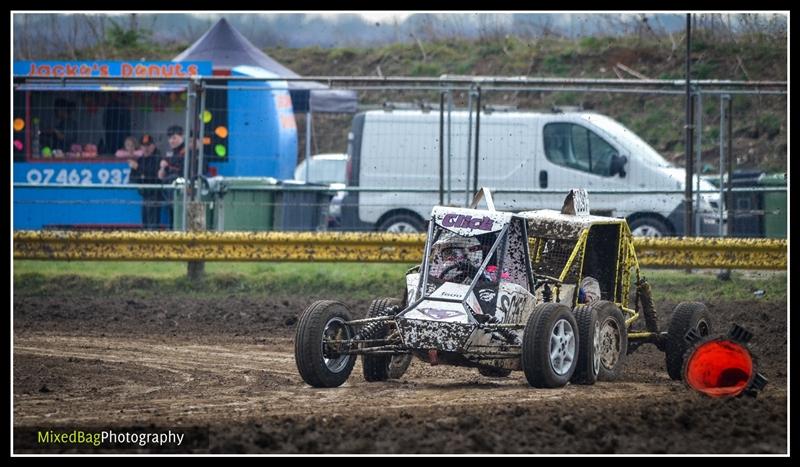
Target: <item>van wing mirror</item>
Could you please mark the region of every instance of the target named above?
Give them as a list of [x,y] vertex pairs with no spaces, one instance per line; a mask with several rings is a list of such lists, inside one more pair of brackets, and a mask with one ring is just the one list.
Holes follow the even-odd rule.
[[613,176],[617,174],[623,178],[626,176],[625,166],[628,160],[626,156],[621,156],[615,153],[612,157],[610,169],[610,175]]

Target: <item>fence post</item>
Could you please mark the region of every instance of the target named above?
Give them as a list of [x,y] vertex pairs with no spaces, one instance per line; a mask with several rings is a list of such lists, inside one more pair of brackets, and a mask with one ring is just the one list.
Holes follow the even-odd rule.
[[692,196],[693,168],[692,160],[693,128],[693,111],[691,89],[691,14],[687,14],[686,19],[686,38],[687,42],[686,49],[685,78],[685,157],[685,185],[684,202],[685,206],[684,223],[684,236],[689,237],[693,235],[693,204]]
[[735,233],[734,223],[735,221],[735,209],[732,189],[733,183],[732,177],[733,173],[732,137],[732,95],[723,95],[723,102],[727,101],[726,121],[724,123],[726,127],[726,155],[728,178],[728,183],[726,200],[727,206],[728,237]]
[[478,192],[478,180],[479,144],[480,124],[481,102],[481,88],[479,85],[477,88],[477,102],[475,138],[474,168],[473,189],[473,195]]
[[444,134],[444,98],[445,94],[442,90],[440,93],[440,104],[439,135],[439,204],[444,205],[444,140],[443,142]]
[[[184,143],[187,153],[184,162],[186,179],[185,190],[184,200],[187,200],[188,194],[192,200],[185,203],[184,216],[184,225],[187,232],[205,231],[206,227],[206,220],[205,209],[201,199],[202,186],[196,186],[200,180],[198,175],[202,173],[202,152],[203,148],[202,133],[202,116],[205,109],[205,94],[201,85],[193,82],[192,102],[193,106],[190,111],[198,110],[191,113],[191,122],[186,131],[188,138]],[[188,261],[187,268],[187,276],[190,281],[198,281],[204,274],[205,261]],[[200,97],[200,104],[198,109],[197,102],[198,93]]]
[[447,91],[448,108],[447,111],[447,204],[452,206],[452,155],[453,157],[451,144],[452,140],[452,125],[451,121],[452,119],[453,101],[452,88]]
[[183,174],[184,184],[181,198],[183,203],[182,220],[182,230],[187,232],[188,222],[187,202],[189,197],[189,191],[191,187],[189,182],[190,168],[192,161],[192,147],[191,140],[193,136],[191,131],[193,119],[194,104],[194,100],[196,96],[195,81],[189,80],[187,88],[186,114],[184,130],[184,147]]
[[702,173],[702,151],[703,129],[703,115],[702,88],[698,87],[695,94],[695,100],[696,108],[695,112],[696,144],[696,158],[695,173],[697,174],[695,198],[695,231],[699,237],[701,234],[701,217],[698,212],[701,206],[700,181],[700,176]]
[[470,185],[471,167],[471,159],[472,127],[472,105],[473,89],[475,87],[471,84],[468,93],[468,105],[467,103],[468,111],[467,140],[466,163],[467,167],[465,181],[466,179],[465,194],[465,207],[469,206],[471,198],[469,186]]

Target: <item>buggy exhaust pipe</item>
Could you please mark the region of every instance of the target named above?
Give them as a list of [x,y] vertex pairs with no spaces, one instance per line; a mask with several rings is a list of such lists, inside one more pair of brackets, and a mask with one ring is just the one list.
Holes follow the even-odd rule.
[[735,324],[727,336],[711,337],[703,338],[692,329],[684,338],[692,345],[684,356],[683,377],[686,384],[691,388],[710,397],[723,398],[747,395],[754,397],[767,383],[767,379],[756,371],[756,360],[749,348],[748,343],[752,337],[752,333]]

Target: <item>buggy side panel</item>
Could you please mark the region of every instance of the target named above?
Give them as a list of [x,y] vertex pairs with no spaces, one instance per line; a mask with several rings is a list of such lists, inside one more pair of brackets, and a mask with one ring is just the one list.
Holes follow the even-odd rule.
[[522,324],[526,323],[529,316],[535,306],[536,302],[533,296],[527,289],[515,284],[507,282],[501,282],[498,295],[495,315],[502,323],[513,324]]

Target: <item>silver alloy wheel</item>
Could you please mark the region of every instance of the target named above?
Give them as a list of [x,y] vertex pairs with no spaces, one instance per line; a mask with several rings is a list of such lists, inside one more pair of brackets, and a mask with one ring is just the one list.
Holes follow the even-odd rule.
[[592,366],[592,370],[594,375],[598,375],[600,367],[601,361],[601,348],[602,342],[600,334],[601,334],[601,326],[599,321],[596,321],[595,323],[593,335],[593,347]]
[[621,332],[617,325],[616,321],[611,317],[607,317],[600,327],[599,349],[598,350],[600,361],[605,368],[612,369],[616,365],[620,358],[621,344]]
[[343,354],[336,356],[331,356],[331,349],[326,349],[326,345],[325,340],[339,340],[351,338],[349,327],[345,323],[343,319],[338,317],[333,317],[326,324],[323,333],[321,345],[322,349],[323,361],[326,367],[333,373],[337,373],[343,370],[347,365],[352,356],[348,354]]
[[549,347],[550,351],[549,356],[550,365],[557,375],[561,376],[567,374],[572,367],[575,357],[576,346],[574,330],[568,320],[564,319],[560,319],[555,324],[551,332],[549,343]]
[[417,233],[419,232],[417,228],[411,224],[407,222],[400,221],[392,224],[388,227],[386,231],[394,233]]

